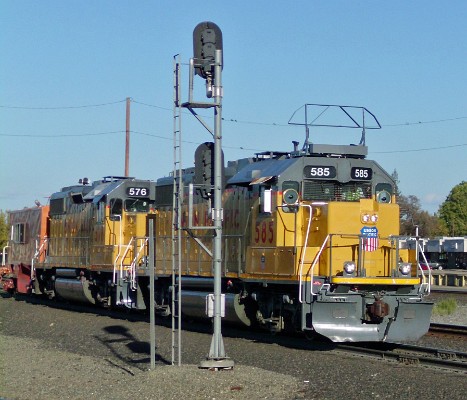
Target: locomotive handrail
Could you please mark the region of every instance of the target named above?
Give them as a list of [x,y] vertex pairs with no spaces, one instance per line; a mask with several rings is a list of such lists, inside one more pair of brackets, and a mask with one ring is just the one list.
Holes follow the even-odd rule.
[[34,261],[39,257],[43,250],[45,245],[47,244],[48,240],[47,236],[44,236],[43,240],[42,238],[42,243],[40,247],[39,247],[37,239],[35,242],[36,248],[36,249],[33,257],[31,261],[31,268],[30,275],[31,279],[34,279],[35,277],[35,268]]
[[142,237],[140,238],[136,238],[136,245],[137,247],[137,242],[138,240],[142,240],[142,242],[137,253],[134,258],[130,266],[131,267],[130,274],[131,289],[136,290],[136,263],[138,259],[141,252],[148,242],[149,241],[149,237]]
[[118,259],[119,259],[121,253],[122,233],[122,216],[117,214],[117,215],[114,216],[119,219],[120,224],[119,229],[120,227],[118,246],[118,253],[114,261],[113,276],[113,284],[117,283],[116,282],[116,275]]
[[[297,206],[302,207],[309,208],[309,216],[306,234],[305,237],[305,241],[302,248],[302,253],[300,262],[299,275],[299,282],[300,288],[301,288],[303,279],[302,276],[303,267],[305,259],[307,246],[308,242],[309,232],[311,227],[312,215],[312,206],[308,204],[300,204]],[[299,291],[299,301],[302,302],[301,295],[301,289]]]
[[[359,238],[359,253],[365,252],[365,250],[363,249],[361,241],[363,237],[362,235],[350,234],[328,234],[322,244],[319,250],[316,254],[313,261],[307,274],[310,278],[310,295],[317,295],[318,293],[313,293],[313,285],[312,285],[314,273],[314,268],[323,252],[328,240],[331,240],[330,246],[332,247],[332,236],[350,237],[354,237],[354,236]],[[419,270],[420,268],[423,281],[419,290],[425,292],[429,294],[431,290],[431,270],[428,270],[428,280],[418,261],[418,254],[417,256],[417,265]],[[299,293],[299,302],[303,303],[302,291],[303,277],[304,253],[303,257],[300,262],[299,277],[300,288]],[[427,262],[425,255],[423,252],[419,243],[417,243],[419,250],[421,253],[426,264]],[[387,239],[394,239],[398,240],[401,237],[391,236]],[[364,262],[360,258],[360,254],[359,257],[359,263]],[[399,248],[399,244],[397,242],[396,247]]]
[[[304,207],[309,209],[309,216],[305,238],[304,244],[302,248],[302,254],[300,259],[299,276],[299,302],[303,303],[302,296],[303,272],[303,268],[305,260],[307,246],[308,244],[309,233],[311,228],[312,214],[312,205],[300,203],[296,205],[299,207]],[[328,234],[325,239],[318,253],[316,254],[309,270],[310,272],[310,279],[312,284],[313,278],[313,271],[316,264],[328,240],[330,235]],[[289,205],[282,205],[277,208],[290,207]],[[311,286],[311,294],[314,295],[314,293]]]
[[2,256],[2,266],[5,266],[6,265],[6,261],[5,258],[7,257],[5,257],[7,253],[6,254],[6,249],[10,247],[11,246],[5,246],[3,247]]
[[134,238],[135,237],[131,237],[130,241],[129,242],[126,246],[125,250],[121,258],[120,265],[120,277],[123,277],[123,264],[124,260],[128,253],[133,242]]
[[428,280],[424,271],[421,267],[419,260],[419,254],[421,254],[426,265],[428,266],[428,262],[424,252],[420,243],[420,237],[418,236],[414,237],[410,236],[400,236],[392,235],[388,238],[397,240],[397,247],[399,247],[399,240],[406,240],[415,238],[416,244],[415,248],[416,256],[416,262],[417,270],[419,270],[422,278],[422,282],[420,283],[419,292],[423,291],[430,295],[431,289],[432,271],[428,267]]
[[[311,295],[315,295],[317,294],[313,292],[313,274],[314,268],[320,257],[330,237],[330,234],[328,234],[325,239],[317,254],[316,254],[312,264],[309,271],[310,271],[310,293]],[[302,288],[302,270],[300,270],[300,283],[299,298],[299,302],[302,303],[301,292],[302,294],[301,286]]]
[[[420,289],[421,291],[422,286],[427,286],[427,294],[430,294],[431,290],[431,280],[432,278],[431,269],[429,266],[428,262],[419,242],[418,237],[417,238],[417,244],[416,248],[417,256],[417,266],[420,271],[422,276],[423,284],[421,284]],[[418,254],[420,250],[420,254],[421,253],[426,266],[428,266],[428,282],[426,283],[425,273],[424,272],[418,260]]]

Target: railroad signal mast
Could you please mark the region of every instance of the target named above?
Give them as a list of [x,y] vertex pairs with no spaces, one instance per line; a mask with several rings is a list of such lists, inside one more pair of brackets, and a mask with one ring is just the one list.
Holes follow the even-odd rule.
[[[213,204],[211,211],[212,225],[198,228],[211,229],[213,233],[212,258],[212,266],[214,273],[214,294],[206,299],[207,303],[206,309],[210,309],[209,316],[213,317],[214,324],[213,335],[208,357],[200,363],[200,368],[206,368],[216,370],[233,368],[235,362],[226,356],[221,330],[221,316],[224,314],[221,289],[222,259],[222,225],[223,215],[222,202],[223,172],[222,133],[222,79],[223,57],[222,32],[214,22],[202,22],[197,25],[193,32],[193,46],[194,56],[190,59],[189,72],[189,87],[188,102],[181,104],[181,107],[188,109],[213,137],[214,141],[212,148],[212,154],[206,155],[212,162],[208,163],[210,170],[205,173],[204,182],[197,182],[198,186],[202,186],[201,191]],[[195,101],[193,98],[194,78],[197,74],[206,81],[206,97],[213,101]],[[212,108],[214,112],[214,130],[196,113],[195,109],[207,109]],[[195,238],[199,245],[206,250],[206,246]],[[178,184],[183,184],[180,178]]]

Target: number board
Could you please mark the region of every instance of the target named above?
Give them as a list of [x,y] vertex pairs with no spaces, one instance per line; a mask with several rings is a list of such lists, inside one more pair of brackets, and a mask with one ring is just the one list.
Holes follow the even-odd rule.
[[357,180],[371,180],[372,178],[372,170],[371,168],[359,167],[353,167],[351,170],[351,178]]
[[309,165],[304,167],[304,172],[303,170],[304,176],[305,178],[322,179],[328,179],[335,178],[337,174],[336,173],[336,168],[333,166],[323,166],[315,165],[317,166]]
[[149,195],[149,188],[145,187],[128,187],[127,190],[127,195],[131,197],[148,197]]

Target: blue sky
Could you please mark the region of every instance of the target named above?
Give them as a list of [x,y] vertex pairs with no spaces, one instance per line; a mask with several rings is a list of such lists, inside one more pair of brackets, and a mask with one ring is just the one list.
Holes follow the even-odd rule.
[[[287,126],[290,115],[305,103],[337,104],[364,106],[376,115],[383,128],[366,132],[369,156],[390,172],[398,170],[402,194],[419,196],[424,210],[435,212],[454,186],[467,178],[467,40],[467,2],[463,1],[244,1],[106,1],[0,0],[0,9],[0,210],[15,209],[33,205],[36,198],[44,204],[50,194],[85,177],[95,180],[108,175],[124,175],[125,97],[131,97],[131,122],[130,175],[145,179],[155,179],[168,174],[172,167],[172,76],[173,56],[178,52],[185,63],[192,55],[192,31],[199,22],[211,20],[222,29],[224,41],[223,100],[223,146],[226,160],[247,157],[260,150],[292,150],[292,140],[303,142],[304,132],[301,127]],[[210,134],[190,115],[183,115],[183,163],[190,167],[197,143],[210,140]],[[358,143],[361,134],[355,130],[311,129],[311,140],[316,143]],[[184,69],[182,81],[184,97],[187,92],[188,74]],[[204,82],[198,77],[196,84],[202,88]],[[207,122],[212,123],[211,114],[205,113]]]

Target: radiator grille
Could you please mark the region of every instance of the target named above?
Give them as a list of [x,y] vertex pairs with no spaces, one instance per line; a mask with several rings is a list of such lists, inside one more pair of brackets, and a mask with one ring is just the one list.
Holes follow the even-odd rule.
[[372,196],[371,183],[367,182],[355,182],[341,183],[333,181],[303,181],[303,191],[302,196],[303,200],[314,201],[357,201],[362,198],[371,198]]

